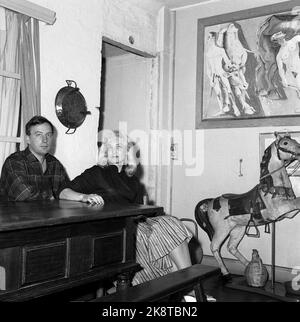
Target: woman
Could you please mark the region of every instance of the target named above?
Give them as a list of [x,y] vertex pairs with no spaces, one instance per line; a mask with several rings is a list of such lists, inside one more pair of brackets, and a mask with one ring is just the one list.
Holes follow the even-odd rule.
[[271,36],[271,40],[275,45],[280,46],[279,50],[276,57],[276,61],[278,69],[279,74],[281,78],[283,87],[289,87],[294,88],[297,92],[299,99],[300,97],[300,64],[299,51],[300,35],[296,35],[291,38],[287,40],[287,36],[284,32],[280,31]]
[[[112,202],[120,204],[137,203],[143,203],[144,189],[135,174],[137,167],[136,146],[116,131],[111,133],[103,143],[99,152],[99,158],[98,165],[92,167],[86,170],[72,181],[66,184],[60,194],[60,199],[72,200],[94,204],[102,204]],[[185,268],[191,265],[190,257],[188,247],[188,243],[192,236],[180,220],[172,216],[164,215],[140,221],[137,225],[136,248],[136,261],[144,268],[136,273],[133,279],[133,285],[141,283],[164,275],[170,272]]]

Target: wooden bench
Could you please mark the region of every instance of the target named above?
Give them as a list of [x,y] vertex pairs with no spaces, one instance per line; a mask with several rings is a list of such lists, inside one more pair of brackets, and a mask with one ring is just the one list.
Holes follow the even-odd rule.
[[159,278],[119,291],[115,293],[94,299],[90,302],[152,302],[159,301],[177,293],[194,288],[197,302],[206,302],[206,297],[202,285],[203,280],[220,272],[219,268],[200,264],[195,264],[190,267],[171,273]]

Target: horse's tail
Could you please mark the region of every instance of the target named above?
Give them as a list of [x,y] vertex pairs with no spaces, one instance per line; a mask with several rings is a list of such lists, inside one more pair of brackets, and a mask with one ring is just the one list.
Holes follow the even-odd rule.
[[195,210],[195,218],[200,227],[206,232],[211,242],[214,234],[214,229],[209,220],[208,213],[208,208],[207,203],[213,199],[206,199],[201,201],[196,205]]

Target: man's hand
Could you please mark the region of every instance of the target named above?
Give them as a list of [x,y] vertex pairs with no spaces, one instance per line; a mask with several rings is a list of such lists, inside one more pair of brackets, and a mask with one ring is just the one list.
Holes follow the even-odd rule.
[[102,197],[100,195],[94,194],[83,194],[82,200],[80,201],[94,205],[95,204],[100,205],[104,205],[104,201]]

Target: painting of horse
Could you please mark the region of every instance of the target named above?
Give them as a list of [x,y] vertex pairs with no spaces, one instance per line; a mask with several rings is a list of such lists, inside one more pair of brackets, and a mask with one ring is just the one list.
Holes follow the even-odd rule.
[[196,128],[250,127],[255,126],[290,126],[299,124],[300,106],[300,12],[299,7],[293,8],[292,4],[273,4],[259,9],[255,8],[209,17],[198,18],[197,45],[196,114]]
[[[206,67],[207,77],[209,78],[211,87],[215,92],[217,101],[220,108],[218,112],[215,116],[233,115],[238,118],[242,115],[251,115],[255,113],[255,109],[250,104],[250,97],[248,93],[249,85],[245,77],[246,67],[246,63],[248,59],[248,51],[242,44],[238,36],[238,28],[232,23],[222,29],[218,32],[210,32],[207,38],[205,57],[206,59]],[[212,95],[212,90],[210,94]]]
[[[219,43],[220,35],[224,36],[222,32],[217,35],[215,32],[209,33],[206,52],[207,70],[207,75],[212,89],[211,94],[214,90],[219,108],[218,112],[214,115],[223,115],[232,111],[235,116],[240,116],[241,114],[235,102],[234,92],[231,89],[231,85],[234,81],[237,85],[241,84],[238,74],[236,78],[233,72],[229,72],[232,70],[232,65],[223,47],[216,44]],[[230,81],[229,79],[229,75],[231,75]]]
[[238,249],[238,245],[251,228],[267,224],[287,218],[292,219],[300,210],[300,198],[296,198],[288,173],[286,169],[290,164],[296,161],[300,162],[300,144],[288,134],[282,135],[275,133],[275,140],[265,149],[260,166],[260,179],[258,184],[254,188],[247,192],[242,194],[226,194],[213,198],[201,200],[195,207],[195,218],[200,227],[206,232],[210,240],[210,248],[221,270],[223,279],[226,281],[231,279],[231,275],[226,267],[220,254],[221,247],[225,241],[229,238],[227,246],[228,251],[240,261],[246,267],[249,262]]
[[235,95],[241,107],[242,112],[246,115],[251,115],[255,113],[255,109],[251,105],[247,103],[247,99],[250,103],[250,98],[247,91],[249,86],[248,82],[247,82],[245,77],[247,58],[248,60],[248,51],[242,44],[239,38],[238,33],[239,29],[235,25],[234,23],[230,23],[224,33],[224,47],[229,59],[235,68],[233,72],[229,74],[231,83],[235,93]]

